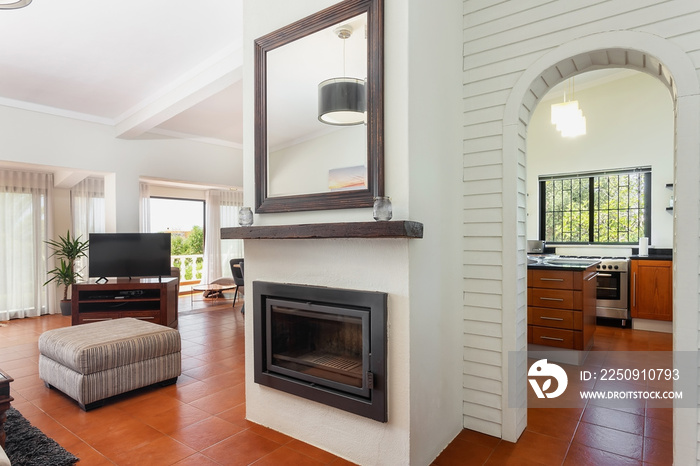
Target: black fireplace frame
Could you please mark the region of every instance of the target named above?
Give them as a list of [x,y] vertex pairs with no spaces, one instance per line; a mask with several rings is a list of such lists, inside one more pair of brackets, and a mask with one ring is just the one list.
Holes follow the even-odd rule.
[[[254,382],[266,386],[382,422],[388,422],[387,409],[387,293],[272,282],[253,281],[254,368]],[[309,303],[322,307],[331,307],[369,311],[370,340],[369,376],[370,388],[367,397],[320,385],[269,370],[268,363],[268,347],[266,343],[267,317],[267,300],[280,300],[296,302],[308,307]]]

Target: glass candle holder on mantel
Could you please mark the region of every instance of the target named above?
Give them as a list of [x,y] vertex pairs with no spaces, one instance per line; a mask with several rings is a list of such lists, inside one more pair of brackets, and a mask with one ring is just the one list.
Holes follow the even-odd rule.
[[250,207],[240,207],[238,214],[238,222],[240,226],[251,226],[253,223],[253,215],[252,211]]
[[374,197],[373,212],[373,216],[375,220],[380,221],[389,221],[392,217],[393,213],[391,201],[389,197],[386,196]]

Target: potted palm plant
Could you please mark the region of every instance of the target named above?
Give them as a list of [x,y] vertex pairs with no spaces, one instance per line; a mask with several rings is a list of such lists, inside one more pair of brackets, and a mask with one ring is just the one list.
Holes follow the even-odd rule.
[[53,251],[52,256],[56,256],[60,261],[58,266],[48,272],[50,278],[43,285],[53,282],[60,286],[64,286],[63,297],[60,303],[60,307],[62,315],[71,315],[71,302],[68,298],[68,290],[70,286],[78,281],[82,276],[76,269],[76,260],[82,257],[86,257],[86,252],[88,249],[88,241],[81,241],[80,236],[72,239],[69,230],[64,238],[59,235],[59,239],[46,241],[48,245]]

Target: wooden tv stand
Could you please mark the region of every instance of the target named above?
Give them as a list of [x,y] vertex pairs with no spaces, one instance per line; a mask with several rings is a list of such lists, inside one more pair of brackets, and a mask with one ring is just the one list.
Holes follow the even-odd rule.
[[111,279],[105,283],[86,282],[72,285],[72,325],[129,317],[145,320],[174,328],[178,327],[177,302],[177,277],[168,276],[160,278]]

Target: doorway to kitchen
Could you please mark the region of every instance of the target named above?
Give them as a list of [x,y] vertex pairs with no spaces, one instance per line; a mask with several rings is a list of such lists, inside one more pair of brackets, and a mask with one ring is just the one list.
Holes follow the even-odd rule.
[[[629,32],[612,32],[576,40],[574,44],[566,44],[526,71],[515,85],[506,105],[503,129],[504,191],[504,197],[511,203],[506,213],[511,216],[503,222],[519,226],[504,231],[505,249],[517,253],[512,269],[504,267],[504,302],[513,303],[515,311],[507,311],[510,315],[504,317],[504,335],[514,335],[504,341],[504,351],[523,351],[526,343],[514,336],[525,334],[526,294],[524,286],[526,217],[522,214],[526,209],[525,174],[526,142],[533,109],[549,88],[571,76],[595,69],[625,67],[650,74],[665,85],[673,98],[674,132],[674,196],[684,202],[682,207],[676,201],[673,217],[674,226],[674,311],[674,349],[696,349],[698,314],[697,264],[699,251],[697,243],[698,231],[697,218],[699,191],[697,186],[698,168],[694,162],[700,149],[700,141],[692,123],[700,109],[700,102],[692,97],[698,95],[699,87],[694,67],[685,54],[679,54],[675,46],[663,40]],[[682,410],[674,415],[674,443],[680,456],[689,457],[695,453],[682,445],[693,445],[697,426],[694,410]],[[511,436],[516,438],[525,426],[527,399],[521,398],[520,404],[505,415],[503,424],[504,438]],[[509,373],[516,374],[512,387],[526,385],[525,365]],[[639,36],[633,51],[628,45],[632,35]],[[677,324],[678,320],[683,320],[683,326]],[[682,249],[684,254],[675,254]]]
[[[630,257],[637,258],[640,244],[651,242],[650,251],[670,256],[673,244],[673,173],[674,133],[673,102],[667,88],[654,77],[638,71],[621,68],[607,68],[577,75],[553,87],[542,99],[534,110],[528,128],[527,150],[527,239],[545,240],[550,254],[600,260],[598,265],[596,314],[599,325],[614,325],[646,330],[671,332],[671,321],[631,319],[629,292],[639,291],[629,283],[636,277],[631,271]],[[577,107],[585,119],[584,134],[570,135],[560,129],[562,125],[551,123],[564,100]],[[575,81],[575,93],[570,92]]]

